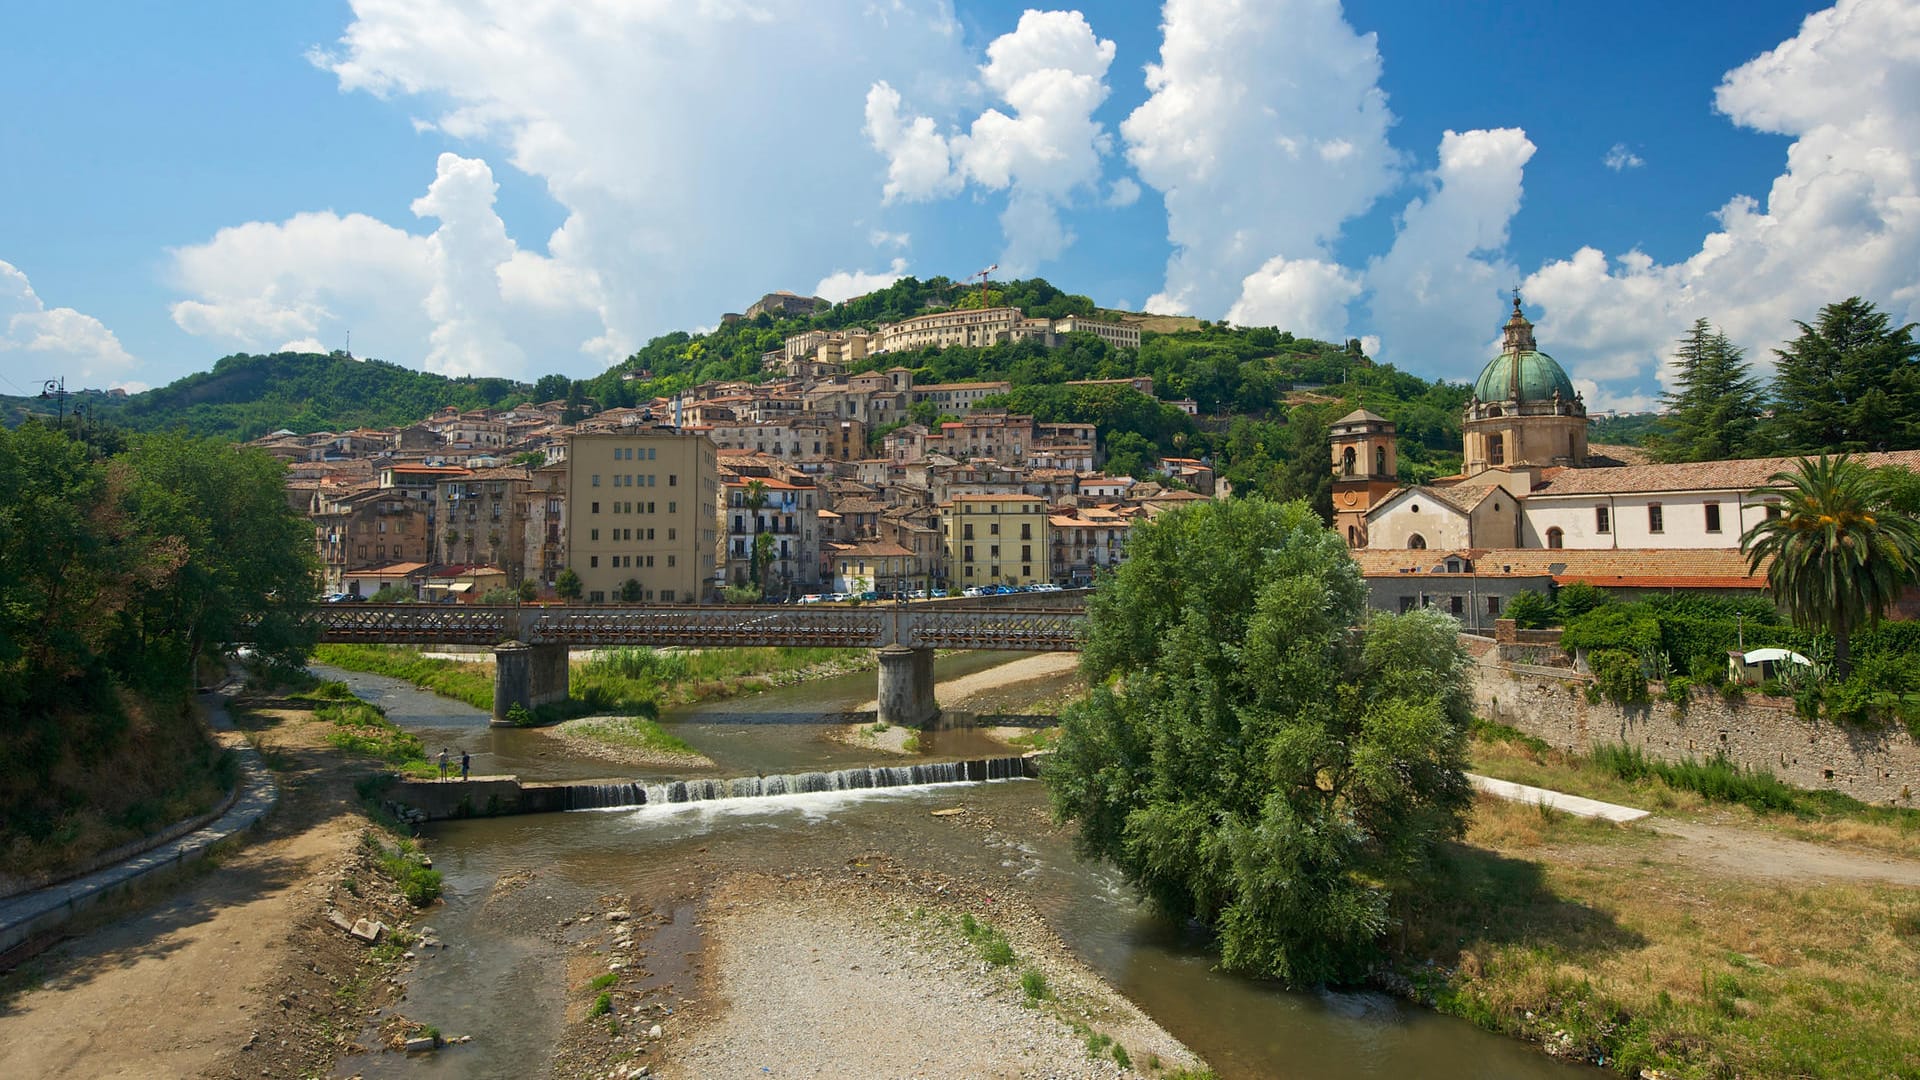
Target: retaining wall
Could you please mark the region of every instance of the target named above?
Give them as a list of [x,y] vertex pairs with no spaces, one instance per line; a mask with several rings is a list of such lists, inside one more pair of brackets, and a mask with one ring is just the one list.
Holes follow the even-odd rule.
[[1512,726],[1564,750],[1583,753],[1602,743],[1636,746],[1651,757],[1669,761],[1723,754],[1740,765],[1767,770],[1799,788],[1836,790],[1868,803],[1911,806],[1920,790],[1920,746],[1903,728],[1869,733],[1826,721],[1808,721],[1798,716],[1791,703],[1752,696],[1733,702],[1706,688],[1695,688],[1684,709],[1659,698],[1643,706],[1622,706],[1606,701],[1589,705],[1585,694],[1591,678],[1571,672],[1482,661],[1469,674],[1476,709],[1485,719]]

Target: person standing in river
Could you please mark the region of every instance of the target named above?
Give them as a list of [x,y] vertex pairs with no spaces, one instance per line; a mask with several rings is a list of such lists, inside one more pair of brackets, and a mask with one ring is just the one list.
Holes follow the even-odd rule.
[[440,779],[444,781],[447,778],[449,765],[448,756],[448,750],[443,747],[438,758],[438,767]]

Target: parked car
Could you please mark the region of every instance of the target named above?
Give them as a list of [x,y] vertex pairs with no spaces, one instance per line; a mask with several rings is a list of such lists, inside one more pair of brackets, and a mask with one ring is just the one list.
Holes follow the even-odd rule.
[[1052,583],[1036,583],[1031,587],[1031,591],[1037,593],[1047,592],[1052,593],[1062,592],[1063,588],[1060,585]]
[[808,594],[800,597],[798,602],[802,604],[812,604],[824,602],[829,598],[825,595],[821,594]]
[[975,598],[990,594],[991,586],[974,586],[965,588],[962,596]]

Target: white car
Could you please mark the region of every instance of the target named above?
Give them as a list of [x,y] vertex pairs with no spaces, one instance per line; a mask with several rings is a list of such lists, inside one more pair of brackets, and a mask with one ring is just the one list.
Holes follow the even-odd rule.
[[1037,583],[1032,586],[1030,591],[1036,593],[1045,593],[1062,592],[1063,588],[1060,585],[1051,583]]

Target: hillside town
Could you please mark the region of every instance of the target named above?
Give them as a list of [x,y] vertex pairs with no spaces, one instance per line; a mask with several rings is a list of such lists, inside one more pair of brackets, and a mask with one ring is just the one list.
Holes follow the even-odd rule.
[[[933,345],[985,346],[1091,332],[1117,348],[1138,348],[1138,328],[1082,318],[1028,319],[1016,307],[942,311],[867,330],[801,332],[762,358],[766,380],[707,382],[676,396],[569,419],[566,401],[530,402],[505,410],[444,410],[406,428],[301,434],[280,430],[255,443],[288,463],[288,501],[310,517],[330,596],[468,602],[509,591],[522,598],[685,604],[746,595],[777,601],[927,597],[956,592],[1084,587],[1124,559],[1132,525],[1187,503],[1231,494],[1206,458],[1162,457],[1149,479],[1103,472],[1102,433],[1089,423],[1051,423],[983,404],[1011,391],[1008,381],[921,384],[906,366],[850,372],[850,367],[889,352]],[[1563,368],[1540,348],[1516,297],[1500,349],[1476,379],[1464,418],[1463,470],[1419,485],[1400,482],[1395,424],[1363,409],[1341,418],[1329,431],[1335,526],[1355,551],[1375,608],[1441,607],[1473,630],[1488,630],[1515,595],[1577,581],[1633,594],[1679,590],[1750,596],[1765,586],[1739,549],[1739,536],[1778,501],[1752,495],[1789,462],[1759,458],[1706,465],[1652,465],[1633,447],[1589,445],[1587,407]],[[1920,451],[1864,455],[1867,463],[1920,466]],[[923,404],[942,417],[936,426],[902,421]],[[1152,397],[1152,378],[1106,379]],[[769,294],[755,308],[789,302],[790,294]]]

